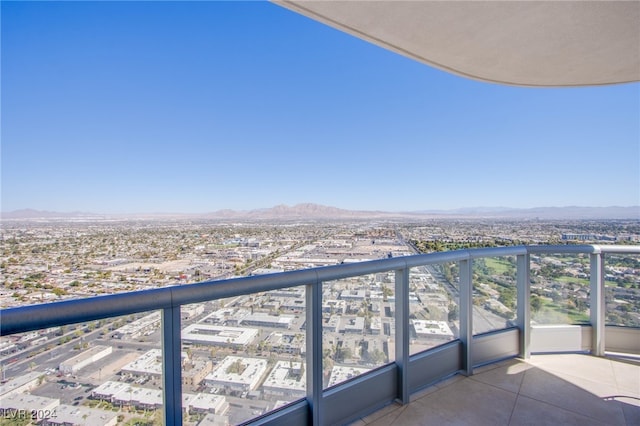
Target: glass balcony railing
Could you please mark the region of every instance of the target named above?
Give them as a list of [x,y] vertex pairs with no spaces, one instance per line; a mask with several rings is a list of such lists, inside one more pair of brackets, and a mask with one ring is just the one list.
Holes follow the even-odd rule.
[[640,300],[640,274],[637,273],[640,269],[640,256],[620,255],[608,255],[605,259],[605,275],[604,280],[605,302],[605,315],[606,325],[617,326],[640,327],[640,313],[638,303]]
[[410,354],[413,355],[457,339],[459,335],[459,282],[456,262],[445,262],[434,264],[411,268],[409,275],[410,289],[409,287]]
[[348,422],[395,400],[408,404],[410,393],[454,373],[473,374],[474,367],[514,356],[527,357],[533,352],[589,352],[601,356],[607,351],[640,353],[639,246],[526,246],[432,253],[227,280],[208,282],[1,310],[0,363],[1,367],[0,410],[26,422],[56,416],[56,420],[89,424],[280,424],[331,424]]
[[532,288],[531,306],[532,310],[532,321],[537,324],[588,324],[590,320],[589,315],[590,280],[590,263],[588,255],[582,254],[567,254],[563,255],[546,254],[533,257],[531,264]]
[[516,324],[517,311],[516,256],[503,256],[501,257],[491,257],[474,259],[472,271],[473,275],[473,303],[474,307],[473,334],[479,334],[511,327]]

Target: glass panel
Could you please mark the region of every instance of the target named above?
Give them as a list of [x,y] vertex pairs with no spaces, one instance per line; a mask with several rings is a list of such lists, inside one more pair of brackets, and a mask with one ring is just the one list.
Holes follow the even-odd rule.
[[410,292],[409,296],[410,320],[410,354],[417,353],[439,345],[455,339],[459,336],[459,314],[458,269],[456,263],[446,263],[413,268],[410,272]]
[[605,324],[610,325],[636,327],[640,327],[640,257],[629,255],[611,255],[607,254],[605,257],[605,301],[606,305],[605,316]]
[[182,340],[187,359],[183,366],[183,406],[188,423],[195,424],[203,420],[233,424],[238,424],[306,396],[306,371],[305,354],[306,346],[305,319],[305,287],[291,288],[192,305],[182,306]]
[[589,316],[590,292],[590,266],[589,257],[585,255],[536,255],[531,257],[531,312],[532,324],[586,324],[590,322]]
[[516,256],[506,256],[502,257],[496,257],[473,259],[473,278],[473,335],[506,328],[515,325],[517,312],[516,305],[517,301]]
[[395,272],[390,272],[367,275],[324,283],[322,300],[323,322],[323,363],[325,382],[323,387],[330,387],[382,365],[393,360],[395,355],[394,345],[395,339],[394,303],[395,299]]
[[162,362],[160,328],[161,319],[159,310],[140,314],[70,325],[3,337],[0,343],[2,360],[2,378],[0,408],[4,410],[15,410],[15,415],[35,417],[39,420],[46,417],[63,424],[108,424],[120,421],[131,421],[135,423],[162,423]]

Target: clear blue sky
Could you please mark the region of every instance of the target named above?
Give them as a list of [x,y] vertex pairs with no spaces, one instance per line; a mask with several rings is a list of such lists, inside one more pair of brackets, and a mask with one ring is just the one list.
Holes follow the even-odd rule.
[[84,211],[101,213],[150,212],[206,212],[227,208],[240,210],[310,202],[350,209],[399,211],[483,206],[627,206],[640,204],[640,84],[566,89],[514,88],[472,81],[438,71],[266,2],[89,2],[2,2],[2,211],[29,208],[58,211]]

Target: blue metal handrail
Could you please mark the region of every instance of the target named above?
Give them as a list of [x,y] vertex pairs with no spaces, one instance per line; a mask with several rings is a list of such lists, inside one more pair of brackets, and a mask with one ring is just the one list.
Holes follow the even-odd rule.
[[36,330],[44,328],[120,316],[243,295],[375,273],[447,262],[454,262],[478,258],[530,254],[553,253],[579,253],[590,254],[605,253],[638,254],[640,250],[638,246],[559,245],[557,246],[521,246],[460,250],[408,256],[323,267],[257,276],[202,282],[127,293],[99,296],[5,309],[1,310],[0,335],[7,335]]

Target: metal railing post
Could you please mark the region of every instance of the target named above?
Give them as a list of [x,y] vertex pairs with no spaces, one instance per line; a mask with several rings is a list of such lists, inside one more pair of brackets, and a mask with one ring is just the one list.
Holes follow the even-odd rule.
[[605,309],[604,286],[604,253],[595,253],[590,255],[590,320],[592,328],[592,353],[596,356],[605,356]]
[[520,353],[519,356],[524,359],[529,359],[531,354],[530,349],[531,335],[530,306],[530,254],[517,255],[517,323],[520,333],[519,349]]
[[162,326],[163,382],[164,425],[171,425],[182,426],[182,386],[181,375],[182,371],[181,358],[181,328],[180,306],[162,309]]
[[409,365],[409,334],[410,330],[409,323],[409,268],[397,270],[395,274],[395,326],[396,331],[395,342],[395,361],[398,372],[397,376],[398,380],[397,399],[403,404],[407,404],[410,402],[409,377],[408,371]]
[[463,345],[463,369],[468,377],[473,374],[473,358],[472,353],[473,331],[473,307],[472,270],[472,260],[468,259],[459,261],[459,284],[460,306],[460,339]]
[[307,399],[310,409],[311,424],[315,426],[319,426],[323,424],[323,374],[322,329],[322,282],[306,285],[306,333],[307,393]]

